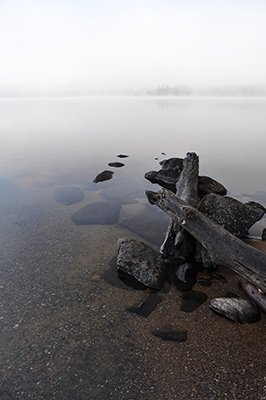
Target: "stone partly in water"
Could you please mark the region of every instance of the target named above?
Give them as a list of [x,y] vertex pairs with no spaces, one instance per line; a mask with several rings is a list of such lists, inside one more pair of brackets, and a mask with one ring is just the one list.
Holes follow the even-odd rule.
[[202,305],[207,299],[208,298],[206,294],[202,292],[198,291],[191,290],[191,291],[180,294],[180,296],[182,299],[180,310],[181,311],[189,313],[194,311]]
[[119,168],[125,166],[125,164],[120,162],[111,162],[107,164],[109,165],[107,166],[116,167],[114,168]]
[[183,168],[183,164],[184,160],[181,158],[169,158],[171,159],[163,160],[159,163],[161,165],[161,169],[166,170],[176,170],[180,172],[180,174]]
[[157,337],[161,338],[163,340],[168,341],[181,342],[185,342],[187,339],[187,330],[175,330],[166,326],[165,327],[152,331],[152,334]]
[[262,232],[262,240],[265,241],[266,241],[266,228],[264,228]]
[[104,171],[97,175],[93,180],[94,183],[102,182],[108,180],[112,179],[114,173],[113,171],[105,170]]
[[152,289],[159,290],[163,287],[166,277],[166,266],[158,253],[157,253],[150,247],[144,243],[130,238],[122,238],[118,240],[119,248],[117,262],[117,267],[119,272],[123,272],[123,274],[134,278],[145,287]]
[[249,323],[256,322],[260,320],[260,313],[258,308],[251,300],[247,300],[242,298],[216,298],[211,301],[210,308],[215,312],[227,318],[236,322],[243,323]]
[[130,157],[128,155],[124,154],[118,154],[117,157],[120,158],[125,158]]
[[87,205],[76,212],[72,216],[72,221],[77,225],[103,224],[107,225],[116,223],[118,219],[121,208],[120,204],[116,202],[100,202],[96,203],[92,203]]
[[201,198],[208,194],[213,193],[215,193],[221,195],[226,195],[227,193],[227,189],[220,183],[212,178],[211,178],[207,176],[199,176],[198,179],[198,196]]
[[182,171],[176,170],[164,170],[162,169],[158,171],[150,171],[146,173],[145,173],[144,177],[152,183],[156,183],[163,187],[172,191],[175,193],[176,191],[176,184],[180,176],[181,172]]
[[84,195],[82,191],[79,187],[75,186],[63,186],[58,188],[53,192],[53,196],[57,202],[63,205],[71,205],[80,202],[84,199]]
[[200,211],[216,223],[237,237],[242,237],[246,235],[253,224],[262,218],[266,210],[256,202],[255,204],[243,203],[237,200],[227,196],[223,196],[215,194],[207,194],[200,202],[198,209]]

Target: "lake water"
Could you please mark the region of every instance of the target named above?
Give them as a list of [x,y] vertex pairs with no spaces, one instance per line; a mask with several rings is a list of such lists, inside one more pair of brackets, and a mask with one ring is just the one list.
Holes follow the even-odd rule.
[[[1,251],[0,256],[1,332],[1,399],[173,399],[266,398],[265,339],[265,316],[256,324],[238,325],[217,316],[209,310],[209,301],[231,290],[242,295],[236,276],[227,269],[223,271],[229,282],[225,285],[218,281],[207,288],[195,287],[208,295],[208,301],[193,313],[180,312],[180,295],[171,287],[160,294],[162,301],[147,318],[125,311],[130,307],[141,303],[147,294],[129,289],[120,282],[116,275],[114,261],[117,251],[117,240],[123,236],[139,239],[158,249],[169,218],[146,202],[145,189],[160,189],[143,178],[145,172],[159,169],[159,161],[172,157],[185,157],[187,152],[197,152],[200,162],[200,175],[208,175],[224,184],[230,195],[242,201],[255,200],[266,206],[266,98],[124,98],[0,99],[0,189]],[[72,220],[72,215],[86,205],[108,200],[121,203],[119,218],[115,224],[75,225]],[[152,331],[165,325],[188,330],[188,339],[185,343],[165,342],[153,335]],[[69,205],[60,204],[54,197],[55,190],[63,186],[79,187],[84,195],[82,201]],[[114,171],[113,179],[96,184],[92,181],[97,174],[105,169]],[[265,217],[251,230],[253,235],[259,236],[266,223]],[[121,161],[126,165],[121,168],[108,167],[109,162]],[[122,159],[116,156],[121,153],[129,156]]]

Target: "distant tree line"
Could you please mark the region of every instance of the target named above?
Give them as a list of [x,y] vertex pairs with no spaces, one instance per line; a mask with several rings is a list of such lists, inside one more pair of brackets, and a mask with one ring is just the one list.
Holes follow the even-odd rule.
[[147,95],[158,96],[190,96],[194,95],[215,96],[266,96],[266,86],[223,86],[217,87],[196,89],[192,89],[187,86],[183,85],[170,86],[167,84],[163,84],[158,86],[156,90],[147,90]]

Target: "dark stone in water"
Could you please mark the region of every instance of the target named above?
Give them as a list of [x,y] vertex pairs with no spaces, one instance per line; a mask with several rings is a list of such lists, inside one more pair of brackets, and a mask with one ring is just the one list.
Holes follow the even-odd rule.
[[134,190],[132,190],[132,186],[120,185],[113,185],[113,186],[103,189],[100,194],[105,198],[105,199],[113,201],[114,200],[120,203],[121,204],[134,204],[138,203],[134,196]]
[[164,160],[159,163],[161,165],[161,169],[164,170],[175,170],[180,173],[181,172],[183,168],[183,164],[184,160],[181,158],[169,158],[171,159]]
[[249,323],[256,322],[260,320],[260,313],[258,308],[253,301],[240,298],[216,298],[211,301],[210,308],[215,312],[231,320],[241,323]]
[[77,225],[103,224],[106,225],[113,224],[117,222],[121,208],[120,204],[116,202],[99,202],[93,203],[87,205],[76,212],[72,216],[72,221]]
[[84,199],[84,195],[82,191],[79,187],[73,186],[65,186],[57,188],[53,193],[53,196],[58,203],[65,205],[71,205],[80,202]]
[[227,193],[227,189],[220,183],[212,178],[211,178],[207,176],[199,176],[198,179],[198,196],[201,198],[208,194],[213,193],[215,193],[221,195],[226,195]]
[[116,167],[117,168],[125,166],[126,165],[120,162],[112,162],[107,164],[109,165],[107,166]]
[[96,183],[112,179],[114,173],[113,171],[105,170],[104,171],[97,175],[93,180],[94,183]]
[[158,184],[163,187],[172,191],[175,193],[176,191],[176,184],[180,176],[181,172],[181,171],[174,169],[176,170],[170,170],[166,169],[164,170],[162,169],[158,171],[150,171],[145,173],[144,177],[152,183],[154,183]]
[[242,203],[237,200],[227,196],[223,196],[215,194],[207,194],[200,202],[198,209],[200,211],[216,223],[237,237],[241,237],[245,236],[252,225],[263,217],[265,211],[255,203],[257,205],[246,203]]
[[119,158],[126,158],[130,156],[124,154],[120,154],[116,156]]
[[265,241],[266,239],[266,228],[264,228],[262,232],[262,240]]
[[207,299],[208,298],[206,294],[202,292],[198,291],[191,290],[191,291],[180,294],[182,301],[181,305],[180,310],[184,312],[192,312],[194,311],[202,305]]
[[163,340],[168,341],[181,342],[185,342],[187,339],[187,330],[173,330],[172,328],[168,328],[167,326],[162,328],[152,331],[152,334],[162,339]]
[[122,238],[118,240],[119,248],[117,259],[117,263],[118,271],[122,272],[135,278],[140,283],[150,289],[160,290],[163,286],[166,279],[166,266],[158,253],[157,253],[150,247],[144,243],[130,238]]
[[135,313],[144,317],[148,317],[151,313],[162,300],[161,296],[156,293],[150,293],[142,303],[136,307],[131,307],[125,310],[129,312]]
[[189,263],[184,263],[186,264],[181,264],[178,268],[174,276],[173,283],[179,291],[189,291],[192,289],[196,282],[197,267]]

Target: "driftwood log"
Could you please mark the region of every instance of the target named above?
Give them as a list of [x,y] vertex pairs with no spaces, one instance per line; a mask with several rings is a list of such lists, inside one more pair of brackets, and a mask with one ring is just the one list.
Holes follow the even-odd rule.
[[[180,265],[186,262],[195,248],[195,239],[185,230],[183,228],[178,220],[174,218],[170,218],[169,224],[164,241],[161,246],[160,251],[163,258],[170,262]],[[183,161],[183,168],[179,178],[176,184],[176,192],[179,197],[193,207],[197,207],[198,197],[198,182],[199,160],[196,153],[187,153],[186,157]]]
[[251,282],[264,293],[266,293],[266,255],[245,243],[215,223],[205,215],[173,193],[166,189],[163,189],[157,192],[146,191],[146,195],[150,203],[156,205],[169,215],[175,221],[179,224],[200,243],[201,243],[208,252],[210,259],[213,264],[227,266]]

